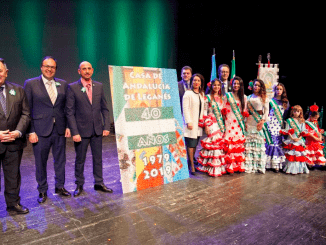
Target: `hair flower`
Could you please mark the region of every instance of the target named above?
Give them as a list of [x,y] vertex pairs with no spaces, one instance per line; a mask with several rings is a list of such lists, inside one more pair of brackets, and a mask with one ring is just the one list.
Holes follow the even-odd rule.
[[249,84],[248,89],[251,90],[253,89],[253,81],[250,81]]
[[310,106],[309,110],[310,108],[310,111],[316,111],[317,112],[319,108],[317,105],[314,105]]

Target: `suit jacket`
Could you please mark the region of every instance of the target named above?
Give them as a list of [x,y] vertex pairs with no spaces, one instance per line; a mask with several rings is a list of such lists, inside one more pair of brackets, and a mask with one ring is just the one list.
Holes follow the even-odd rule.
[[59,134],[64,134],[66,126],[67,126],[65,112],[66,95],[67,89],[67,82],[61,79],[55,78],[54,77],[54,81],[59,85],[56,85],[57,91],[57,98],[54,105],[52,103],[45,86],[41,76],[24,81],[25,82],[24,87],[27,97],[31,111],[31,125],[29,131],[29,133],[35,132],[37,135],[45,137],[51,134],[55,122]]
[[182,115],[183,113],[183,98],[185,91],[184,85],[184,81],[182,80],[178,82],[179,96],[181,109]]
[[[229,81],[227,81],[228,87],[226,92],[231,92],[232,90],[231,82]],[[225,87],[223,82],[222,84],[222,94],[224,97],[225,93]]]
[[6,143],[0,143],[0,154],[4,152],[6,149],[10,151],[15,151],[23,149],[26,145],[26,139],[25,135],[27,130],[30,123],[30,111],[27,99],[25,92],[22,87],[16,84],[5,81],[6,102],[7,114],[6,116],[1,106],[0,107],[0,130],[3,131],[9,129],[9,131],[19,130],[22,134],[22,137],[16,139],[15,141]]
[[102,135],[103,130],[110,130],[109,112],[103,89],[103,85],[99,82],[93,81],[92,94],[92,105],[88,98],[87,93],[82,91],[83,86],[80,79],[75,82],[68,85],[66,108],[67,118],[69,127],[71,131],[72,136],[78,135],[78,134],[82,137],[91,137],[95,129],[96,135]]

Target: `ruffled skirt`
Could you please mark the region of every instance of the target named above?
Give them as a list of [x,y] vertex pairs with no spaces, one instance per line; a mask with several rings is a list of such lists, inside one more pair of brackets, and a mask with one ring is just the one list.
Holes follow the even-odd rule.
[[310,141],[308,142],[307,140],[306,145],[306,149],[307,153],[306,157],[308,158],[308,165],[312,166],[317,165],[325,165],[326,161],[326,160],[323,153],[323,146],[318,143],[319,142]]
[[211,137],[207,137],[201,141],[201,144],[202,148],[199,153],[199,158],[198,156],[197,160],[200,165],[197,168],[198,171],[204,172],[211,176],[216,177],[226,174],[224,156],[224,144],[222,138],[223,137],[219,134]]
[[265,141],[264,136],[257,131],[256,126],[248,126],[248,127],[245,146],[245,154],[246,158],[245,163],[245,172],[248,173],[252,173],[256,172],[265,173],[266,169],[266,158],[267,160],[266,154]]
[[225,146],[224,151],[225,149],[225,153],[226,171],[229,173],[240,172],[244,172],[245,170],[244,164],[245,158],[244,152],[245,150],[244,146],[245,140],[240,139],[235,141],[231,140],[225,140],[224,144]]
[[288,174],[294,174],[309,173],[309,168],[308,170],[307,164],[308,160],[306,156],[307,154],[304,142],[302,140],[295,142],[289,139],[284,141],[284,149],[285,153],[286,161],[284,165],[283,171]]
[[267,155],[266,164],[266,169],[275,169],[277,170],[282,169],[286,159],[284,154],[282,146],[282,136],[272,136],[273,144],[270,145],[266,143],[265,145],[266,151],[266,157]]

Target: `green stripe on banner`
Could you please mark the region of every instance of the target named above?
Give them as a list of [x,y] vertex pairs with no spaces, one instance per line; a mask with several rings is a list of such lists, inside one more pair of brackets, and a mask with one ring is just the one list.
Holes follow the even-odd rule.
[[160,133],[149,135],[128,136],[128,142],[129,150],[139,149],[152,147],[166,145],[172,144],[176,144],[177,143],[176,134],[175,132],[163,132],[165,133]]
[[126,120],[127,122],[138,121],[156,120],[165,119],[173,119],[174,117],[173,111],[173,107],[157,107],[153,108],[125,108],[125,114]]
[[114,81],[113,84],[113,90],[112,95],[113,93],[113,99],[114,103],[113,104],[114,108],[113,112],[115,122],[118,118],[127,102],[123,99],[123,96],[125,92],[123,88],[124,79],[123,74],[122,68],[118,66],[111,66],[113,70],[113,76],[112,80]]

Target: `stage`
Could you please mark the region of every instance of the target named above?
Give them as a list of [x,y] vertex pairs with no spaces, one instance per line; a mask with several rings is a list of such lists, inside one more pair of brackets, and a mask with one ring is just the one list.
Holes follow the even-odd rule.
[[[0,244],[168,244],[326,244],[326,169],[316,169],[308,174],[295,176],[271,172],[264,174],[248,174],[244,173],[212,178],[203,173],[198,173],[188,179],[134,193],[122,194],[115,138],[112,134],[103,140],[103,155],[105,184],[114,190],[113,194],[97,192],[93,189],[91,154],[89,150],[85,167],[86,181],[83,194],[78,197],[65,198],[54,194],[54,175],[52,153],[48,162],[48,178],[49,186],[47,203],[40,205],[37,201],[38,192],[35,176],[34,158],[31,143],[25,148],[21,168],[22,174],[21,203],[29,208],[30,214],[11,216],[7,214],[3,193],[3,175],[2,179],[2,190],[0,196]],[[66,188],[72,193],[75,189],[74,178],[74,161],[75,155],[72,139],[67,140]]]

